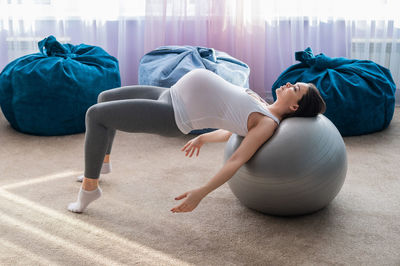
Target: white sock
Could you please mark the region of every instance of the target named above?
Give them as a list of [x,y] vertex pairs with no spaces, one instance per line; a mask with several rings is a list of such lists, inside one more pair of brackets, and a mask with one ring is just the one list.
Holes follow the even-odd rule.
[[[112,169],[111,162],[107,163],[105,163],[103,162],[102,166],[101,171],[100,173],[102,174],[106,174],[110,173]],[[84,175],[81,175],[77,177],[77,182],[81,182],[83,181]],[[100,177],[99,178],[100,180]]]
[[81,188],[79,192],[77,201],[69,204],[68,206],[68,210],[72,212],[79,213],[83,212],[88,205],[95,200],[101,197],[102,193],[102,191],[100,187],[98,187],[98,188],[92,191],[88,191]]

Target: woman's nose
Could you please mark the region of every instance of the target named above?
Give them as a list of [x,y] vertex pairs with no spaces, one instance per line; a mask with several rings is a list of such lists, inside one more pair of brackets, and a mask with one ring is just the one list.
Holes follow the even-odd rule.
[[289,83],[288,81],[286,84],[286,87],[290,87],[291,85],[290,81]]

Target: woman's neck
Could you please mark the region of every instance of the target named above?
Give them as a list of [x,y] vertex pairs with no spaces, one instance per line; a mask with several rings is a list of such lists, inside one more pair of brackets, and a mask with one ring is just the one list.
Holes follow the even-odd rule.
[[271,113],[281,121],[284,115],[286,114],[287,110],[286,106],[281,105],[279,102],[275,101],[275,102],[271,104],[266,107]]
[[247,89],[246,92],[255,99],[261,103],[259,104],[261,104],[278,119],[281,121],[283,117],[283,115],[287,112],[287,108],[283,106],[277,101],[271,104],[269,104],[262,99],[258,94],[249,89]]

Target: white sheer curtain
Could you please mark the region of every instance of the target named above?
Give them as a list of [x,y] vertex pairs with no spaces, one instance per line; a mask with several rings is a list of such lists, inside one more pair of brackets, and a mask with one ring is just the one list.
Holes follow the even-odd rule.
[[[251,67],[250,87],[264,97],[270,98],[270,88],[280,73],[295,62],[294,53],[310,46],[315,54],[322,53],[332,57],[343,57],[372,60],[390,69],[398,87],[400,83],[400,16],[396,15],[398,0],[324,0],[268,0],[117,0],[111,1],[79,0],[0,0],[0,70],[13,59],[29,53],[37,52],[37,42],[49,35],[54,35],[58,40],[75,44],[84,43],[100,46],[119,59],[121,76],[123,85],[137,83],[138,66],[141,57],[146,53],[162,45],[188,45],[212,47],[218,50],[224,51],[247,63]],[[400,98],[397,90],[397,105]]]

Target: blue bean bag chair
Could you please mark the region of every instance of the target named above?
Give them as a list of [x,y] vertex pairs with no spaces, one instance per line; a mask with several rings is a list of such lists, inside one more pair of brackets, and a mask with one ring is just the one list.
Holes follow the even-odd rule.
[[212,71],[231,83],[239,86],[248,88],[249,84],[248,81],[250,70],[246,64],[232,57],[226,53],[209,48],[190,46],[162,46],[144,55],[140,61],[138,81],[142,85],[150,85],[164,87],[170,87],[176,83],[182,76],[191,70],[198,68],[204,68]]
[[121,86],[118,63],[117,59],[110,55],[99,47],[82,44],[76,46],[69,44],[60,44],[52,35],[38,43],[40,53],[30,54],[17,59],[8,64],[0,74],[0,104],[4,115],[14,129],[24,133],[47,136],[80,133],[85,132],[85,115],[88,108],[92,105],[97,103],[97,97],[102,91]]
[[[138,79],[140,85],[148,85],[164,87],[168,88],[175,84],[183,75],[196,68],[204,68],[212,71],[233,84],[243,87],[249,88],[249,77],[250,69],[248,65],[232,57],[226,53],[209,48],[196,46],[162,46],[144,55],[140,62]],[[205,129],[201,130],[193,130],[189,134],[200,134],[212,131],[215,129]]]
[[310,47],[302,51],[294,53],[296,60],[302,62],[286,69],[278,78],[272,87],[272,94],[276,101],[276,95],[275,90],[288,82],[294,83],[299,82],[314,83],[320,92],[327,105],[327,109],[324,115],[330,119],[338,129],[342,136],[350,136],[366,134],[382,130],[388,126],[393,116],[395,105],[395,84],[389,70],[369,60],[359,60],[343,58],[332,58],[328,57],[322,53],[318,55],[314,56]]

